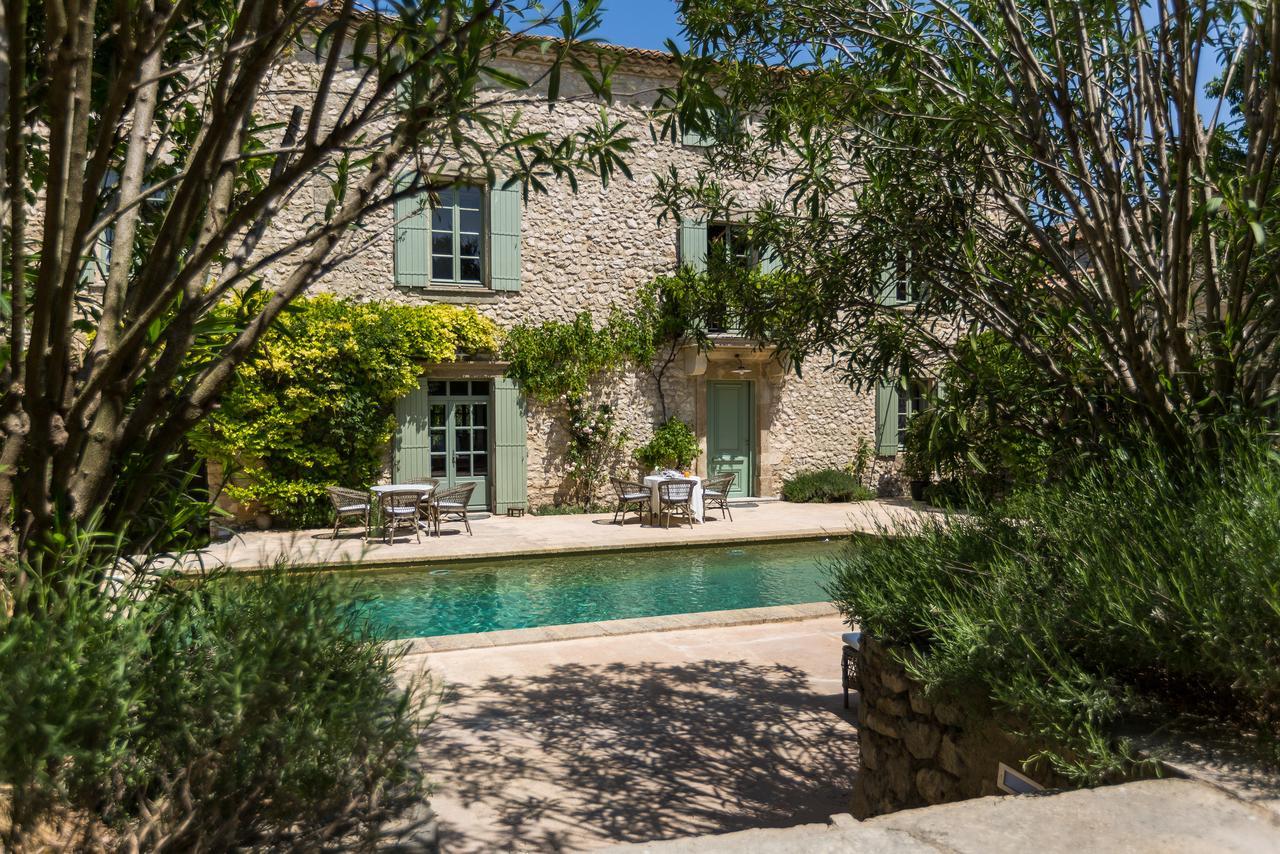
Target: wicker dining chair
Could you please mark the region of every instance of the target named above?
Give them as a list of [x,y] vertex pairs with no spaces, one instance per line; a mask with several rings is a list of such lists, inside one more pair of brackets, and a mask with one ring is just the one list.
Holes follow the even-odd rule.
[[666,523],[665,527],[669,528],[672,516],[682,516],[688,519],[691,528],[693,527],[694,515],[692,505],[693,493],[697,482],[692,480],[680,479],[663,480],[658,484],[660,512],[659,522],[665,519]]
[[728,497],[737,473],[730,472],[715,476],[705,481],[703,494],[704,504],[704,509],[717,508],[721,509],[723,520],[727,512],[729,521],[733,521],[731,511],[728,504]]
[[399,490],[383,493],[379,499],[379,507],[383,537],[389,545],[393,542],[398,531],[403,528],[410,528],[414,532],[417,543],[421,542],[419,522],[422,518],[420,503],[423,494],[418,490]]
[[371,509],[368,492],[360,490],[334,486],[328,486],[326,491],[333,505],[334,519],[333,539],[337,538],[341,524],[346,519],[358,519],[360,523],[367,531],[369,524],[369,514]]
[[420,507],[422,520],[430,524],[430,504],[431,498],[434,492],[440,485],[440,480],[436,478],[420,478],[413,481],[414,485],[420,485],[432,488],[428,491],[421,493],[420,498]]
[[436,536],[440,536],[440,525],[442,521],[463,521],[468,535],[473,535],[468,519],[468,506],[476,485],[473,481],[442,489],[438,487],[430,494],[427,504],[430,514],[427,522],[433,526]]
[[625,525],[627,513],[633,510],[638,514],[639,519],[643,524],[644,514],[649,511],[651,499],[651,492],[643,483],[628,481],[617,477],[609,479],[616,493],[617,505],[612,523],[618,523],[620,515],[622,524]]

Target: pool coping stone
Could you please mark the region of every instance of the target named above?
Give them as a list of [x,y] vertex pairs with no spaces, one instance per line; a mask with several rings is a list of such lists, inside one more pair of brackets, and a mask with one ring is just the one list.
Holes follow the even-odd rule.
[[[371,560],[299,560],[288,563],[289,572],[329,571],[351,575],[400,571],[410,568],[442,568],[544,557],[572,556],[577,557],[678,549],[762,545],[851,539],[857,536],[891,538],[901,536],[891,532],[874,533],[869,531],[816,528],[794,532],[752,535],[736,533],[690,540],[630,544],[529,546],[465,555],[441,555],[437,556],[409,555],[402,557],[379,556]],[[242,575],[260,575],[273,571],[273,564],[258,564],[249,566],[218,566]],[[184,564],[176,567],[180,572],[192,574],[201,572],[200,566]]]
[[831,616],[839,613],[835,605],[829,602],[808,603],[657,616],[480,632],[401,639],[407,645],[406,656],[484,648],[632,634],[795,621]]

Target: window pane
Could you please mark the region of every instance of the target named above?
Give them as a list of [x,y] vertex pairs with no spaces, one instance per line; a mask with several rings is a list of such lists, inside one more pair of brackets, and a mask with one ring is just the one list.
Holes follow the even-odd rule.
[[[468,385],[467,381],[451,381],[449,384],[449,394],[456,396],[465,396],[468,391]],[[458,407],[457,410],[461,411],[464,407]]]
[[435,380],[427,382],[427,391],[429,396],[444,395],[445,393],[446,386],[445,381]]
[[459,216],[459,230],[463,232],[473,232],[478,234],[481,230],[481,214],[479,210],[461,210]]
[[473,282],[480,282],[482,278],[480,260],[477,258],[463,258],[461,261],[461,268],[460,281]]
[[489,394],[490,386],[490,382],[486,380],[482,381],[471,381],[471,394],[475,396],[486,396]]
[[464,477],[471,476],[472,471],[470,454],[455,454],[454,460],[455,470],[455,476]]
[[446,450],[446,433],[442,430],[432,430],[430,437],[430,451],[443,454]]
[[481,427],[476,427],[472,433],[472,450],[478,453],[487,451],[487,436],[485,428]]
[[480,236],[477,234],[461,234],[459,241],[460,255],[464,257],[478,258],[480,250]]
[[452,208],[443,207],[432,209],[432,230],[452,231],[453,213]]
[[432,278],[436,280],[445,281],[449,281],[453,280],[453,257],[433,256],[432,265]]
[[[470,405],[458,405],[455,409],[455,426],[460,427],[471,426],[471,409]],[[459,391],[455,390],[454,394],[465,394],[466,382],[461,383],[454,383],[453,386],[461,386],[463,390]]]
[[459,452],[469,452],[471,449],[471,432],[468,430],[458,430],[455,434],[455,450]]
[[433,404],[430,408],[430,412],[429,416],[430,426],[434,428],[444,428],[446,420],[445,404]]
[[474,416],[474,424],[478,427],[485,427],[488,425],[487,410],[487,404],[483,403],[477,403],[472,405]]
[[443,478],[447,476],[446,467],[446,458],[444,454],[431,454],[431,477]]
[[472,467],[473,475],[479,476],[487,474],[487,454],[483,452],[476,452],[472,458]]
[[453,241],[451,233],[436,231],[432,233],[432,252],[437,255],[444,256],[451,256],[453,251]]
[[460,208],[467,208],[479,210],[482,198],[482,193],[479,187],[472,186],[465,186],[456,188],[457,198],[457,203]]

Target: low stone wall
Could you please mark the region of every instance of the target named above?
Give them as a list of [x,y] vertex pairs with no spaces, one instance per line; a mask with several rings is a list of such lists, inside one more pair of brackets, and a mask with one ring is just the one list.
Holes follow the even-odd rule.
[[[1036,746],[1007,732],[997,720],[972,720],[958,706],[928,701],[921,688],[890,655],[884,645],[864,636],[858,659],[860,770],[855,782],[851,811],[855,817],[862,819],[899,810],[998,794],[996,783],[999,763],[1021,771],[1025,760],[1036,753]],[[1067,788],[1067,781],[1054,775],[1047,767],[1038,767],[1028,775],[1047,788]]]

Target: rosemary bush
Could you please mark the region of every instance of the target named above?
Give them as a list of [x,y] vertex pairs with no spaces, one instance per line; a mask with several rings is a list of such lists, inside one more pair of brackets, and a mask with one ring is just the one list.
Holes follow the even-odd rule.
[[782,495],[787,502],[810,503],[834,503],[865,500],[871,499],[875,496],[861,481],[859,476],[848,470],[832,469],[822,469],[800,472],[783,482]]
[[428,698],[421,685],[399,686],[394,675],[399,653],[372,638],[352,616],[349,591],[331,577],[276,572],[252,580],[225,576],[130,586],[109,597],[82,572],[56,586],[30,577],[10,613],[0,612],[0,784],[8,788],[8,828],[0,824],[7,848],[17,849],[38,830],[68,846],[177,851],[259,848],[308,851],[333,840],[354,848],[372,844],[384,824],[425,794],[415,757]]
[[1059,771],[1085,784],[1131,769],[1133,757],[1120,733],[1123,726],[1186,717],[1256,733],[1265,755],[1280,761],[1280,480],[1280,459],[1267,443],[1241,441],[1223,463],[1174,467],[1154,448],[1087,469],[1069,482],[1020,495],[1017,505],[926,526],[913,536],[862,543],[839,558],[828,587],[844,614],[869,633],[901,646],[908,669],[931,693],[961,700],[977,713],[1007,710],[1026,723],[1028,733],[1049,746],[1047,755]]

